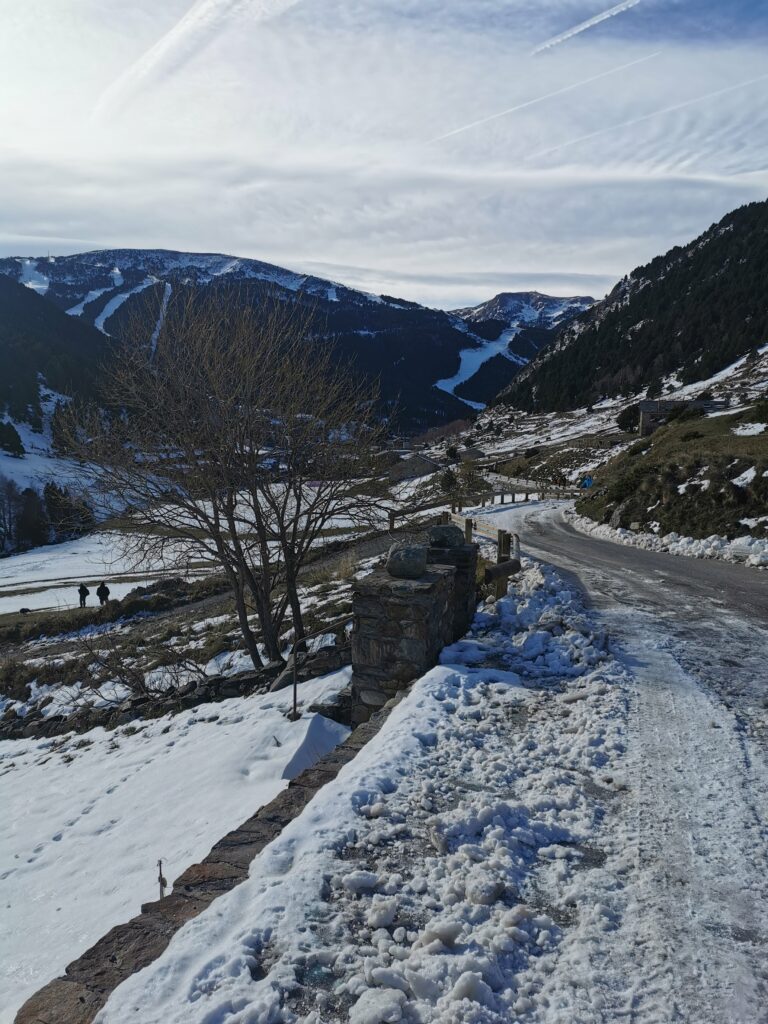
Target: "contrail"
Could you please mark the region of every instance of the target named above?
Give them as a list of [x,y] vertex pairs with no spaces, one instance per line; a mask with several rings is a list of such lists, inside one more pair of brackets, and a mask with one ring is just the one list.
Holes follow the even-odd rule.
[[658,56],[663,51],[657,51],[651,54],[593,76],[585,80],[571,84],[549,93],[522,103],[502,111],[492,114],[427,141],[426,145],[440,142],[474,128],[480,126],[577,89],[640,64]]
[[767,80],[768,73],[706,94],[683,102],[663,108],[619,124],[615,124],[536,152],[530,155],[531,159],[549,155],[562,149],[595,138],[613,131],[630,127],[669,113],[677,111]]
[[98,100],[93,112],[94,117],[99,118],[110,113],[130,99],[132,95],[154,79],[177,69],[204,47],[220,30],[224,23],[235,14],[247,8],[261,20],[266,20],[294,5],[299,0],[196,0],[184,16],[163,36],[108,87]]
[[638,5],[642,0],[624,0],[613,7],[573,27],[565,32],[546,41],[531,51],[531,55],[535,55],[560,44],[605,21]]

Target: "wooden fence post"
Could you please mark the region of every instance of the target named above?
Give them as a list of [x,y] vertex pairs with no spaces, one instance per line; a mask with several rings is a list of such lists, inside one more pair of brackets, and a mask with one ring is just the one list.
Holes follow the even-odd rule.
[[465,518],[465,540],[467,544],[472,543],[473,531],[473,521],[469,518]]
[[[500,529],[497,532],[497,564],[500,564],[507,560],[507,556],[509,541],[509,535],[507,531]],[[497,600],[505,596],[507,591],[507,581],[502,578],[495,580],[495,596]]]
[[389,513],[389,531],[390,533],[394,532],[395,528],[395,523],[396,515],[394,511],[390,510]]

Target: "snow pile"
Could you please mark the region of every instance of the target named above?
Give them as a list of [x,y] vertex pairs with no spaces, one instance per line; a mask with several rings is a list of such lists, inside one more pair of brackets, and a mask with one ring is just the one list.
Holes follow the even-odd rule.
[[762,423],[747,423],[745,424],[740,424],[732,429],[732,432],[737,436],[744,437],[757,436],[765,432],[768,427],[768,424]]
[[[624,749],[625,679],[574,600],[555,575],[527,564],[515,593],[480,612],[469,637],[443,652],[443,664],[420,678],[378,735],[253,862],[249,879],[183,928],[157,962],[116,990],[98,1020],[105,1024],[141,1019],[142,1024],[199,1024],[226,1019],[234,1024],[323,1024],[343,1020],[358,1024],[404,1021],[497,1024],[558,1006],[557,1021],[573,1021],[577,999],[582,1007],[589,978],[572,985],[579,958],[615,927],[614,915],[598,898],[603,874],[589,858],[590,843],[603,833],[601,796],[621,789],[615,767]],[[564,975],[557,967],[562,955],[569,966]]]
[[[5,824],[0,836],[0,891],[5,923],[0,940],[0,1024],[9,1024],[26,998],[54,977],[112,927],[139,913],[141,904],[157,897],[157,860],[161,858],[169,881],[207,854],[214,842],[276,796],[292,776],[330,751],[347,736],[347,729],[316,714],[307,714],[294,724],[284,717],[292,696],[287,692],[212,704],[109,732],[100,728],[83,735],[0,743],[0,800]],[[305,706],[334,695],[349,682],[349,669],[302,685],[298,693]]]
[[768,567],[768,540],[745,535],[732,540],[716,535],[701,539],[682,537],[674,532],[661,536],[598,524],[588,518],[566,509],[570,523],[579,530],[595,537],[640,548],[683,556],[738,562],[754,567]]

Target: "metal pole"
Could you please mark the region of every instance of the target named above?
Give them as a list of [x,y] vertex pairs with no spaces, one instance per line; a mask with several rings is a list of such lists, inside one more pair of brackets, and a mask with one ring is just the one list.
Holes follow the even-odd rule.
[[293,661],[293,701],[292,720],[296,721],[298,718],[298,706],[297,694],[298,688],[297,665],[298,661],[297,654],[294,644],[294,650],[292,655]]

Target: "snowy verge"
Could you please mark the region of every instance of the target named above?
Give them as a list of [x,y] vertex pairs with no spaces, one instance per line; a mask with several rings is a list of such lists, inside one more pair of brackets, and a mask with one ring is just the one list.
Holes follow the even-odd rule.
[[747,534],[732,540],[713,534],[705,539],[682,537],[673,532],[663,536],[612,527],[597,523],[570,510],[565,510],[569,523],[575,528],[582,532],[598,538],[635,547],[689,557],[737,562],[756,567],[768,567],[768,539],[760,539]]
[[610,832],[603,803],[619,793],[626,710],[625,675],[605,651],[605,639],[556,575],[527,561],[513,593],[479,613],[468,636],[443,652],[442,663],[417,681],[372,741],[251,864],[250,877],[179,931],[157,962],[119,986],[97,1019],[100,1024],[198,1024],[225,1020],[230,1024],[323,1024],[344,1019],[354,1024],[408,1021],[423,1024],[499,1024],[519,1019],[573,1022],[587,987],[588,954],[616,924],[610,905],[613,881],[592,851]]
[[[336,747],[350,730],[319,715],[306,714],[294,724],[284,716],[292,695],[289,691],[257,697],[233,699],[109,732],[99,728],[81,736],[0,742],[0,800],[4,822],[0,837],[0,891],[5,923],[0,939],[0,1024],[10,1024],[19,1006],[111,928],[138,913],[142,903],[157,899],[158,858],[169,881],[206,855],[215,842],[282,791],[290,779]],[[348,684],[350,670],[302,684],[298,692],[304,706],[330,697]]]

